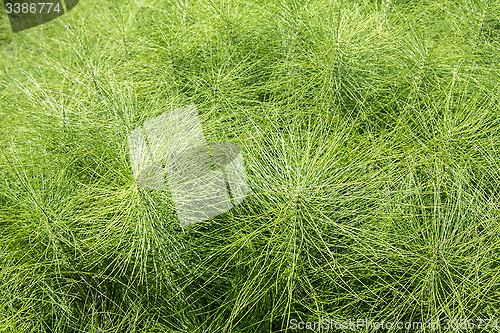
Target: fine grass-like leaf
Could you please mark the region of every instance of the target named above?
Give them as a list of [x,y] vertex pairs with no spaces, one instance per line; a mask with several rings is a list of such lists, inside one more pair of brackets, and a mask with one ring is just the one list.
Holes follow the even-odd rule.
[[[448,320],[473,320],[476,331],[494,331],[494,321],[499,315],[500,256],[499,217],[500,132],[498,119],[500,60],[500,1],[236,1],[131,0],[106,3],[86,0],[58,20],[15,34],[9,32],[5,14],[0,19],[0,288],[0,332],[292,332],[294,323],[328,321],[440,322],[442,333]],[[176,197],[169,190],[138,187],[130,154],[129,134],[150,120],[187,105],[195,105],[211,157],[217,156],[217,142],[239,147],[249,190],[236,205],[235,188],[229,188],[234,208],[182,228],[176,209]],[[428,333],[428,325],[414,330]],[[383,331],[398,332],[396,326]]]

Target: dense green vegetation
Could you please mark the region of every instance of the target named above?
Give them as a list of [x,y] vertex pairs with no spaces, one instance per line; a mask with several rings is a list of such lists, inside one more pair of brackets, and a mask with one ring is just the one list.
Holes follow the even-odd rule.
[[[0,20],[0,332],[290,332],[290,321],[346,320],[357,318],[375,321],[441,321],[444,328],[446,319],[500,319],[500,121],[500,2],[471,0],[403,1],[252,0],[248,1],[104,1],[87,0],[61,18],[17,34],[11,34],[4,8]],[[189,104],[196,104],[208,142],[221,141],[236,143],[242,148],[251,192],[239,206],[210,220],[181,228],[169,192],[137,188],[129,163],[127,137],[131,130],[159,114]]]

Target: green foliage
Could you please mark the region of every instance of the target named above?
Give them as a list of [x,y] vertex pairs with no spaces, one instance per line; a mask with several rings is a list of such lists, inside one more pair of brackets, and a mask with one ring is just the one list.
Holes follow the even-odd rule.
[[[500,28],[500,1],[235,1],[128,1],[82,1],[72,12],[42,26],[15,34],[9,32],[5,15],[0,18],[0,322],[0,332],[286,332],[292,318],[303,321],[363,319],[375,321],[430,321],[450,319],[494,319],[499,317],[500,257],[499,128]],[[207,221],[181,229],[169,192],[137,188],[128,159],[127,134],[145,121],[170,110],[189,104],[196,104],[208,142],[229,141],[242,147],[251,192],[239,206]]]

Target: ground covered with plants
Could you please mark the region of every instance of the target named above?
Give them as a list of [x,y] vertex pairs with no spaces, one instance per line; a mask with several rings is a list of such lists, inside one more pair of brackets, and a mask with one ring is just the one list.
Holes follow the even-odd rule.
[[[0,24],[0,332],[293,332],[292,321],[348,320],[441,322],[440,332],[447,332],[446,320],[473,320],[476,332],[497,330],[478,320],[500,321],[500,106],[500,1],[464,0],[307,1],[127,0],[106,2],[86,0],[58,20],[12,35],[3,6]],[[240,205],[214,218],[181,228],[169,192],[137,187],[129,162],[127,135],[138,126],[164,112],[190,104],[196,105],[207,142],[223,141],[240,145],[251,191]],[[412,331],[431,331],[426,326]]]

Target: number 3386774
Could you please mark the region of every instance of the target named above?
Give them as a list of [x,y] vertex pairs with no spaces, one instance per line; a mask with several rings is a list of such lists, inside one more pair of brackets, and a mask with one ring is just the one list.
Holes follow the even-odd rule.
[[5,3],[7,14],[13,13],[17,14],[22,13],[26,14],[29,13],[35,14],[36,13],[46,13],[55,12],[59,13],[61,10],[58,2],[53,7],[54,3],[21,3],[18,2],[14,3]]

